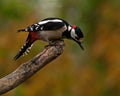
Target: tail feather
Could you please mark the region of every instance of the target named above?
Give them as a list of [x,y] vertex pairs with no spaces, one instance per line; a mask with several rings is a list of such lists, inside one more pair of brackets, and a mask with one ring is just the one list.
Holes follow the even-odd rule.
[[[31,48],[33,43],[37,40],[39,39],[36,37],[34,37],[35,35],[34,31],[33,34],[31,31],[28,35],[27,40],[26,38],[26,43],[22,46],[20,50],[17,54],[13,59],[16,60],[21,56],[23,55],[27,55],[29,52]],[[28,31],[25,29],[22,29],[18,30],[19,32],[22,31]]]
[[25,41],[27,42],[22,46],[20,50],[14,58],[14,60],[17,60],[20,56],[25,55],[27,55],[29,52],[32,46],[32,42],[31,44],[29,41]]

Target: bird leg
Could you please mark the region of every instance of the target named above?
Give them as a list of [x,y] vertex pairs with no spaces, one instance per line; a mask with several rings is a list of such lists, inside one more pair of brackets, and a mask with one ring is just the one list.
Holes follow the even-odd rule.
[[[49,46],[57,46],[57,45],[56,41],[58,40],[50,40],[49,43],[49,45],[46,45],[45,48]],[[57,39],[59,40],[64,42],[65,41],[61,39]]]

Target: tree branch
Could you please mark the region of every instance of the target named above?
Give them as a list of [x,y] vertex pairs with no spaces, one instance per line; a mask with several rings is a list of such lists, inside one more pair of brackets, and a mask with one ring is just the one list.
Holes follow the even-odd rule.
[[0,95],[5,93],[19,85],[30,77],[34,74],[39,70],[45,66],[47,64],[53,60],[60,55],[61,55],[61,54],[63,51],[64,46],[64,42],[59,40],[57,41],[55,41],[55,46],[49,46],[45,48],[45,49],[32,59],[29,61],[20,65],[17,69],[8,75],[0,79]]

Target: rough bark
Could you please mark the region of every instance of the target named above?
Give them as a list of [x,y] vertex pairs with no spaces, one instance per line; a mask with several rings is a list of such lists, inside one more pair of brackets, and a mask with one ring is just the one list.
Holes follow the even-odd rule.
[[47,64],[53,60],[60,55],[63,51],[64,46],[64,42],[62,41],[57,41],[56,40],[55,45],[51,46],[48,46],[41,52],[36,56],[29,61],[20,65],[16,70],[4,77],[0,79],[0,95],[5,93],[19,85],[30,77],[34,74],[39,70],[45,66]]

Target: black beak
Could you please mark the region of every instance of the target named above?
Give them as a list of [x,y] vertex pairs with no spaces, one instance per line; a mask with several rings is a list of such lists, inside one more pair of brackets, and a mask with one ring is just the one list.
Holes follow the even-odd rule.
[[77,43],[78,43],[82,50],[84,50],[84,48],[81,42],[77,41],[78,40],[72,39]]
[[81,42],[77,42],[81,48],[83,51],[84,49],[84,48]]

